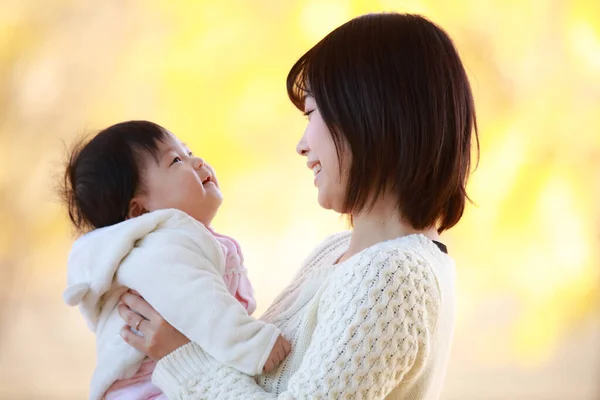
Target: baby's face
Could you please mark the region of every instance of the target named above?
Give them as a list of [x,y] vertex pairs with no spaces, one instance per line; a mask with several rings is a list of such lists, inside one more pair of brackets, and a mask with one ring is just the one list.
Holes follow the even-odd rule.
[[158,143],[158,163],[151,157],[146,157],[144,168],[141,169],[142,178],[145,191],[141,196],[145,208],[149,211],[170,208],[178,209],[185,212],[197,220],[209,226],[223,200],[214,171],[211,167],[200,158],[193,155],[191,151],[173,135],[169,133],[166,141]]

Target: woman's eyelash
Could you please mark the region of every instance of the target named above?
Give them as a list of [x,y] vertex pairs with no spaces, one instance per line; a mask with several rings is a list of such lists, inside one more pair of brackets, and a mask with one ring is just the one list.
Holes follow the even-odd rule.
[[305,111],[303,114],[304,116],[308,118],[310,115],[314,110],[313,108],[313,110]]

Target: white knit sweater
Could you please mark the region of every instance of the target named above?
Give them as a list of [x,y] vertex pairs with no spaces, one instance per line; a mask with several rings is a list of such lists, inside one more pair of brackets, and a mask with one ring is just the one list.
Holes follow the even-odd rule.
[[253,378],[220,364],[192,342],[160,360],[152,379],[171,399],[374,399],[421,400],[438,399],[442,388],[453,335],[454,319],[454,264],[451,258],[439,250],[435,244],[422,235],[412,235],[376,244],[341,263],[335,263],[349,247],[350,235],[345,232],[326,239],[307,260],[299,273],[263,316],[263,320],[277,326],[292,343],[292,353],[274,372]]

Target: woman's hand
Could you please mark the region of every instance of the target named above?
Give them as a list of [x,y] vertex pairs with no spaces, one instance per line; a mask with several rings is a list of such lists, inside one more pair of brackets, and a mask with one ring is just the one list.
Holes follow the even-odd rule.
[[[190,340],[165,321],[160,314],[137,293],[129,291],[123,294],[121,297],[122,304],[118,305],[118,313],[127,325],[122,328],[121,335],[126,342],[139,351],[145,354],[153,360],[157,361],[184,345],[190,342]],[[134,328],[143,334],[143,336],[139,336],[130,329]]]
[[280,335],[277,339],[267,360],[263,368],[263,372],[271,372],[288,356],[291,351],[291,345],[284,337]]

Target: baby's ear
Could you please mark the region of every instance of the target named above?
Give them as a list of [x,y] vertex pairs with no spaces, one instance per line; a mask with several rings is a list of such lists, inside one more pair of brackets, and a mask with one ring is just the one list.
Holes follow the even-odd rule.
[[148,211],[145,207],[145,202],[139,197],[135,197],[130,201],[129,205],[129,209],[127,218],[129,219],[133,218],[138,217],[148,212]]

